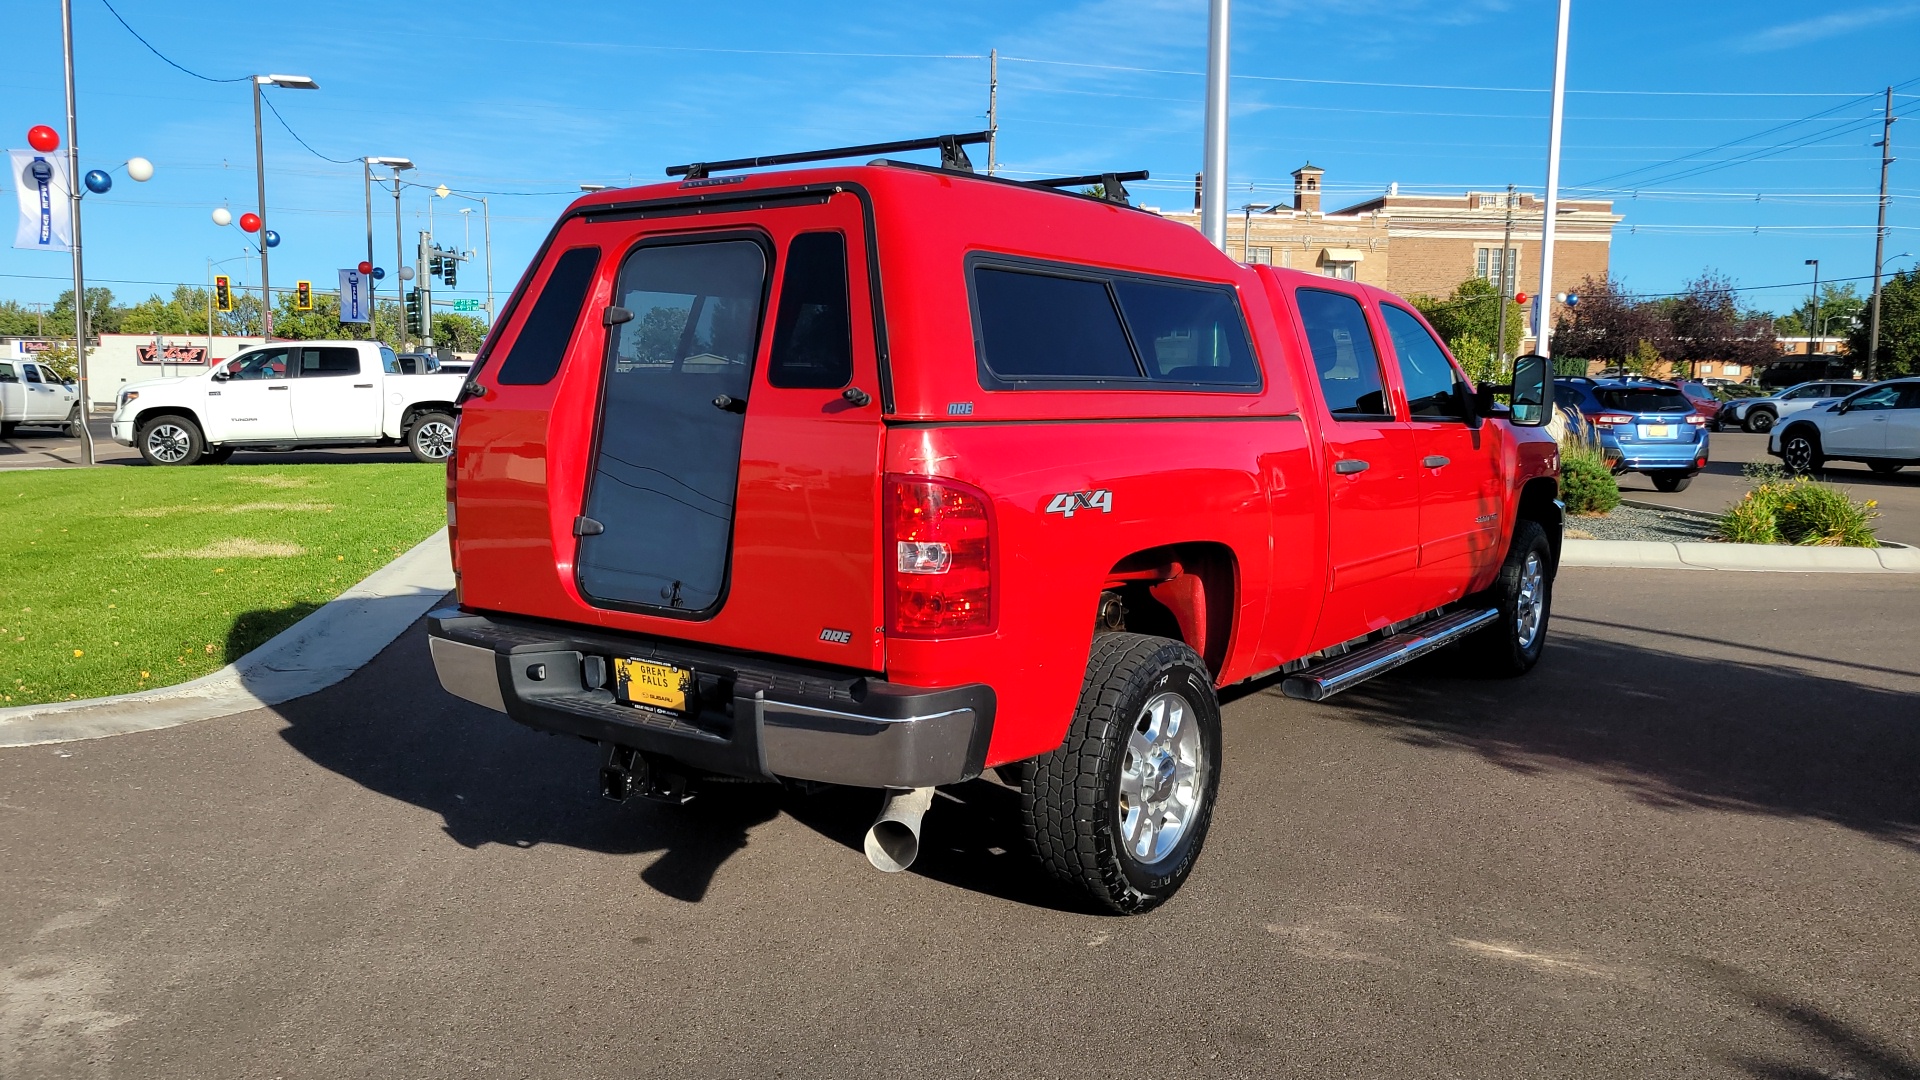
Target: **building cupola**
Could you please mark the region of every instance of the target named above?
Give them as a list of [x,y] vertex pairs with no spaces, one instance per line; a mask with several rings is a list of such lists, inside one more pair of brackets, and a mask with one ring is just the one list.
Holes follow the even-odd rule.
[[1308,163],[1291,173],[1295,182],[1293,207],[1295,211],[1316,214],[1321,213],[1321,181],[1325,171]]

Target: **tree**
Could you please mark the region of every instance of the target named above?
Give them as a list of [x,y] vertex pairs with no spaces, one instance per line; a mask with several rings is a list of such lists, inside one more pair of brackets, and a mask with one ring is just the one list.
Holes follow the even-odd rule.
[[58,342],[36,355],[34,359],[44,367],[52,369],[64,381],[77,381],[77,364],[75,358],[75,351],[70,341]]
[[1552,331],[1551,348],[1556,357],[1602,362],[1608,366],[1622,366],[1643,356],[1643,343],[1659,354],[1667,343],[1670,325],[1651,305],[1636,302],[1616,279],[1587,277],[1577,286],[1578,305],[1563,310]]
[[432,327],[435,346],[445,346],[459,352],[477,352],[487,332],[487,326],[480,318],[462,313],[438,313],[433,318]]
[[[1910,270],[1893,275],[1883,283],[1881,295],[1881,324],[1875,376],[1883,378],[1920,373],[1920,272]],[[1849,335],[1848,355],[1864,367],[1868,351],[1869,318],[1863,316]]]
[[1661,306],[1668,322],[1670,348],[1664,350],[1668,358],[1689,366],[1702,361],[1723,361],[1749,365],[1772,361],[1780,356],[1773,319],[1763,312],[1743,311],[1737,307],[1733,282],[1722,273],[1709,269],[1686,285],[1683,293]]
[[[1829,284],[1822,287],[1817,312],[1816,326],[1824,336],[1852,333],[1855,320],[1865,318],[1866,300],[1859,295],[1853,283],[1839,285]],[[1807,305],[1803,302],[1793,310],[1774,319],[1775,334],[1784,337],[1807,337]]]
[[[1499,338],[1499,298],[1497,286],[1485,279],[1474,277],[1462,281],[1446,298],[1415,296],[1410,301],[1428,321],[1474,380],[1502,381],[1500,372],[1495,372],[1494,344]],[[1506,353],[1510,356],[1517,352],[1525,327],[1524,308],[1508,300]]]
[[182,285],[176,287],[170,299],[162,300],[157,294],[130,308],[123,309],[119,319],[120,333],[150,333],[164,335],[181,335],[204,334],[207,330],[211,294],[209,290]]
[[[119,332],[121,310],[115,305],[112,290],[102,287],[86,289],[86,308],[90,335]],[[48,313],[45,322],[48,336],[72,336],[74,332],[74,292],[69,289],[62,292]]]

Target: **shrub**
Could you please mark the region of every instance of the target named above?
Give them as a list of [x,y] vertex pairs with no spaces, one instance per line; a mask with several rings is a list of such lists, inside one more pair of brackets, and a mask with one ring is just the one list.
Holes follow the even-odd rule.
[[1723,515],[1717,526],[1720,537],[1731,542],[1815,546],[1874,547],[1878,542],[1871,522],[1878,517],[1876,500],[1858,502],[1836,487],[1805,478],[1773,477],[1761,481]]
[[1569,513],[1583,515],[1601,515],[1609,513],[1619,505],[1620,495],[1617,482],[1599,447],[1574,431],[1562,442],[1560,455],[1561,467],[1560,482],[1561,496]]

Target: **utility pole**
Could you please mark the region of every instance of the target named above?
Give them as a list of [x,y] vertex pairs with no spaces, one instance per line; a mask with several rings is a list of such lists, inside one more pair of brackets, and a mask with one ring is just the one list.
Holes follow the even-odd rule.
[[1535,350],[1541,357],[1550,357],[1550,341],[1553,292],[1552,277],[1556,220],[1558,208],[1558,186],[1564,106],[1565,82],[1571,0],[1560,0],[1551,110],[1548,167],[1543,220],[1540,282],[1534,308],[1536,317]]
[[84,464],[96,465],[95,450],[89,422],[91,411],[86,343],[88,335],[87,307],[83,271],[81,225],[81,194],[77,142],[77,103],[75,85],[74,43],[71,0],[62,0],[63,33],[67,118],[68,194],[71,211],[71,257],[74,286],[76,365]]
[[397,340],[401,350],[405,348],[407,333],[405,315],[406,282],[407,276],[403,271],[405,266],[402,227],[401,196],[402,181],[397,169],[394,178],[396,260],[394,274],[396,281],[396,299],[399,306]]
[[1812,356],[1815,352],[1815,342],[1814,337],[1817,320],[1819,288],[1819,259],[1807,259],[1804,264],[1813,266],[1813,290],[1809,304],[1809,316],[1806,323],[1806,331],[1808,335],[1808,355]]
[[988,158],[987,175],[994,176],[997,165],[996,149],[997,137],[997,48],[990,50],[990,73],[988,121]]
[[[420,231],[414,279],[419,291],[421,316],[422,344],[425,350],[430,353],[434,345],[431,318],[431,277],[428,272],[429,258],[429,246],[433,241],[431,231]],[[431,199],[429,205],[431,213]]]
[[1209,0],[1208,64],[1207,68],[1201,221],[1203,234],[1220,250],[1225,251],[1228,150],[1228,94],[1230,31],[1230,0]]
[[1510,183],[1507,187],[1505,225],[1502,248],[1498,295],[1498,323],[1496,349],[1499,370],[1503,372],[1509,358],[1505,341],[1509,305],[1515,273],[1510,264],[1510,254],[1512,247],[1513,210],[1515,199],[1515,186]]
[[1892,87],[1887,87],[1883,120],[1883,135],[1879,145],[1883,150],[1880,173],[1879,203],[1874,262],[1873,292],[1871,300],[1870,329],[1865,376],[1870,381],[1877,379],[1877,354],[1879,341],[1884,244],[1887,232],[1888,174],[1891,162],[1890,127],[1895,118],[1892,112]]

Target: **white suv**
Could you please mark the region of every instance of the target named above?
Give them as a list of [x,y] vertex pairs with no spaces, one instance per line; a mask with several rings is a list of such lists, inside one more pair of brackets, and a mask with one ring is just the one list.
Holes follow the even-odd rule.
[[1920,464],[1920,378],[1903,378],[1870,386],[1836,403],[1797,414],[1776,429],[1769,440],[1769,453],[1781,458],[1790,471],[1805,473],[1819,470],[1826,461],[1843,460],[1865,463],[1876,473],[1890,474],[1909,464]]

